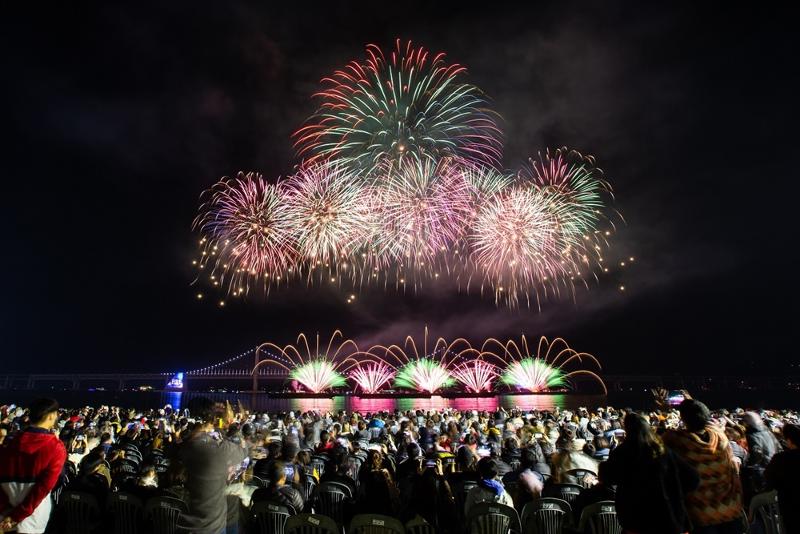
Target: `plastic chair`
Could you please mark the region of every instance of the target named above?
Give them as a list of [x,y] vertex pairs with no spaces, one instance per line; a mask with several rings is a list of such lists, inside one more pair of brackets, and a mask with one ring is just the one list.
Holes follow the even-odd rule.
[[324,474],[326,465],[329,459],[327,456],[319,455],[313,455],[311,459],[311,465],[317,472],[320,477]]
[[251,522],[252,532],[260,534],[284,534],[285,529],[285,525],[289,517],[296,515],[294,509],[288,506],[267,502],[255,502],[251,509]]
[[571,506],[567,502],[560,499],[545,497],[531,502],[525,505],[522,512],[523,534],[560,534],[563,530],[564,526],[569,523],[572,513]]
[[363,463],[361,459],[355,456],[351,455],[348,459],[348,468],[347,475],[353,480],[355,484],[356,490],[358,490],[359,484],[359,474],[361,467]]
[[405,528],[406,534],[436,534],[436,529],[421,516],[417,515],[414,519],[411,520],[406,523]]
[[169,497],[156,497],[148,500],[144,510],[145,518],[151,528],[151,534],[175,534],[177,531],[178,519],[181,514],[188,512],[188,507],[186,503],[180,499]]
[[583,511],[577,529],[585,534],[622,534],[622,527],[618,521],[614,501],[601,501],[601,502],[586,506]]
[[344,521],[344,512],[345,502],[350,500],[349,488],[340,484],[333,482],[324,482],[319,485],[316,494],[316,503],[315,510],[321,514],[330,517],[339,525],[343,525]]
[[751,523],[756,523],[761,525],[761,531],[765,534],[784,534],[786,531],[783,524],[778,503],[777,491],[773,490],[755,495],[752,499],[749,506],[749,516]]
[[115,534],[134,534],[139,533],[143,517],[143,505],[142,500],[134,495],[122,492],[109,494],[107,505],[107,511],[110,517],[112,530]]
[[511,507],[497,503],[479,503],[472,506],[466,520],[467,531],[471,534],[506,534],[510,531],[518,533],[522,531],[520,520],[516,511]]
[[305,479],[302,490],[304,501],[307,505],[311,502],[314,495],[315,490],[317,487],[317,483],[315,479],[311,476],[307,474],[305,477]]
[[76,491],[66,490],[61,495],[58,508],[63,520],[63,534],[84,534],[93,532],[100,526],[101,520],[101,512],[97,501],[95,497],[89,493]]
[[402,523],[398,520],[388,516],[376,514],[360,514],[353,517],[347,532],[350,534],[405,534],[405,529]]
[[598,475],[594,471],[586,469],[572,469],[565,472],[566,475],[575,479],[577,484],[582,487],[586,488],[591,486],[591,479],[586,477],[593,477],[595,482],[598,478]]
[[340,534],[341,530],[333,519],[322,515],[312,514],[298,514],[287,519],[284,528],[284,534]]
[[543,493],[543,496],[548,497],[553,497],[568,502],[572,506],[583,488],[579,485],[575,484],[553,484],[549,486],[545,486]]

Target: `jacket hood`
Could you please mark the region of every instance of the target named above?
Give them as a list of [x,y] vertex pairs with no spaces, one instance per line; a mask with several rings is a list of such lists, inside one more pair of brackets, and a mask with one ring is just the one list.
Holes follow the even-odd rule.
[[25,454],[31,454],[46,446],[52,446],[53,442],[58,440],[57,436],[46,430],[33,427],[25,430],[9,443],[9,446],[14,448]]

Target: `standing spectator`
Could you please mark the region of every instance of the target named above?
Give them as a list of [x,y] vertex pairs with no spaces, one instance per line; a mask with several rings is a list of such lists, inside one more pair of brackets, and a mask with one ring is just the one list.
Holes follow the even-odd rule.
[[626,532],[635,532],[643,534],[676,534],[686,532],[689,523],[684,495],[698,486],[698,474],[673,453],[665,448],[660,438],[654,434],[649,424],[641,414],[631,413],[624,420],[626,440],[612,451],[608,459],[603,465],[602,484],[616,485],[616,507],[619,520]]
[[699,487],[687,495],[687,506],[693,526],[692,533],[741,534],[742,502],[742,491],[736,464],[726,436],[723,431],[712,424],[710,412],[706,405],[693,399],[687,399],[680,404],[679,411],[686,430],[670,431],[664,434],[664,441],[670,448],[697,471],[700,478]]
[[749,503],[750,499],[756,494],[766,490],[765,470],[772,458],[781,448],[775,436],[770,429],[765,426],[761,417],[756,412],[746,412],[741,419],[745,427],[745,435],[748,448],[748,456],[742,471],[742,479],[744,486],[745,503]]
[[4,532],[16,528],[19,533],[44,533],[51,513],[50,492],[55,486],[61,474],[66,458],[66,450],[63,444],[52,432],[58,418],[59,403],[52,399],[38,399],[31,403],[28,415],[30,425],[13,439],[8,440],[0,450],[0,488],[0,515],[4,516],[0,524],[0,531]]
[[786,424],[783,428],[783,436],[786,443],[785,450],[773,456],[766,470],[766,481],[768,486],[777,490],[778,494],[779,505],[785,528],[787,533],[800,532],[800,485],[797,480],[800,475],[800,425]]
[[186,486],[189,496],[188,506],[189,512],[180,516],[179,525],[183,530],[197,534],[222,534],[226,528],[227,509],[225,488],[230,468],[242,462],[244,458],[244,451],[241,446],[228,441],[222,441],[214,430],[214,404],[209,398],[199,397],[190,401],[189,406],[190,413],[199,420],[194,430],[178,451],[178,458],[186,466],[187,479]]

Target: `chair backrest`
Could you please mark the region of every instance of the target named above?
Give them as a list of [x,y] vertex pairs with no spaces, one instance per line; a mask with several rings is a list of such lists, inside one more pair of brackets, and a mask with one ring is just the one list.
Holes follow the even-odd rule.
[[342,491],[349,498],[353,497],[352,493],[352,489],[346,484],[340,482],[332,481],[327,481],[320,483],[319,490],[327,489],[326,490],[332,489],[336,489]]
[[579,531],[588,534],[622,534],[622,528],[618,521],[614,501],[603,501],[586,506],[583,510],[579,523]]
[[313,468],[317,470],[318,474],[320,477],[324,474],[326,465],[328,460],[328,456],[318,455],[313,455],[311,459],[311,464]]
[[307,504],[311,500],[314,494],[317,484],[316,480],[310,475],[306,475],[302,490],[304,500]]
[[575,484],[554,484],[545,487],[543,494],[547,497],[552,497],[566,501],[572,506],[583,488],[579,485]]
[[388,516],[376,514],[360,514],[353,517],[348,528],[348,534],[405,534],[405,529],[402,523],[398,520]]
[[359,479],[359,473],[363,462],[360,458],[351,455],[348,459],[348,469],[347,474],[354,482],[357,490],[358,489],[360,480]]
[[564,525],[568,523],[572,514],[572,510],[569,503],[563,500],[555,498],[545,497],[526,504],[522,512],[522,524],[524,534],[559,534],[562,532]]
[[334,520],[323,515],[311,514],[299,514],[294,516],[289,517],[284,526],[284,534],[340,534],[340,529]]
[[91,494],[84,492],[66,490],[62,494],[59,501],[59,508],[63,518],[64,534],[79,534],[91,532],[98,526],[101,520],[101,512],[96,498]]
[[779,509],[777,491],[773,491],[756,494],[750,502],[749,511],[749,515],[751,522],[755,522],[761,526],[761,532],[765,534],[784,534],[786,531],[783,526],[782,519]]
[[510,531],[521,533],[521,525],[517,512],[511,507],[497,503],[479,503],[472,506],[466,519],[467,531],[471,534],[506,534]]
[[139,497],[123,492],[114,492],[109,495],[107,503],[107,509],[111,518],[112,526],[112,532],[115,534],[134,534],[139,533],[143,516],[143,503]]
[[406,534],[436,534],[436,529],[421,516],[417,515],[414,519],[411,520],[406,523],[405,528]]
[[145,518],[150,524],[152,534],[174,534],[177,532],[178,520],[180,515],[187,512],[188,508],[185,502],[179,499],[170,497],[155,497],[148,500],[145,506]]
[[577,482],[575,483],[585,488],[590,486],[597,482],[598,475],[594,471],[587,469],[572,469],[565,472],[568,477],[571,477]]
[[295,511],[287,506],[263,501],[254,503],[251,509],[251,522],[252,532],[260,534],[284,534],[285,524],[290,516],[295,515]]
[[324,482],[319,485],[317,492],[317,497],[315,510],[321,514],[332,518],[337,524],[342,525],[344,521],[344,509],[345,503],[350,497],[349,492],[342,488],[341,484],[330,482]]

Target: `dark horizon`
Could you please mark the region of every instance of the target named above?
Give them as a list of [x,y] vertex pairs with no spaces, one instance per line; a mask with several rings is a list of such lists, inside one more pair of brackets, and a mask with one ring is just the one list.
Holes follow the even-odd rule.
[[[5,203],[11,230],[1,271],[6,284],[0,331],[6,372],[120,370],[165,371],[200,367],[240,353],[263,341],[290,343],[301,332],[327,337],[337,327],[356,340],[399,343],[406,334],[420,338],[427,324],[433,337],[564,337],[573,348],[597,355],[609,374],[799,374],[800,360],[789,344],[792,327],[786,308],[794,303],[789,259],[790,205],[796,185],[790,158],[797,136],[788,116],[796,107],[798,72],[790,18],[781,12],[724,6],[546,4],[533,6],[492,4],[482,11],[413,2],[400,12],[374,12],[366,3],[293,9],[285,6],[201,5],[180,2],[154,6],[8,6],[2,34],[9,109]],[[298,161],[289,136],[315,108],[311,97],[320,78],[362,53],[367,42],[391,48],[396,38],[409,39],[468,67],[468,79],[486,92],[505,122],[504,167],[513,168],[540,150],[566,146],[594,155],[611,183],[624,221],[612,242],[611,255],[637,261],[570,299],[543,304],[542,311],[497,307],[491,297],[434,288],[417,295],[364,289],[352,305],[336,290],[303,287],[218,307],[211,288],[201,289],[209,298],[196,300],[192,265],[198,237],[191,229],[200,193],[223,176],[253,170],[273,179],[287,175]]]

